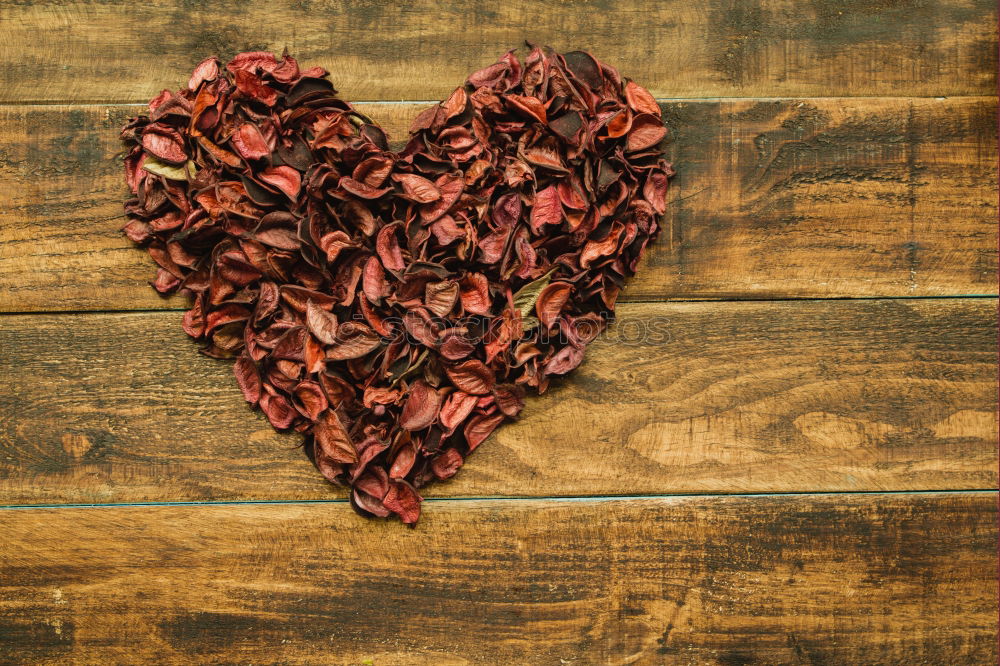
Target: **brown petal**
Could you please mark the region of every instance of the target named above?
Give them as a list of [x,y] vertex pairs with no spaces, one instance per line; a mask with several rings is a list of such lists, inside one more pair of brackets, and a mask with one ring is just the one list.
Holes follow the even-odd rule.
[[197,64],[189,80],[188,85],[189,90],[194,91],[198,89],[202,82],[215,80],[218,76],[219,72],[219,61],[214,55]]
[[435,181],[435,187],[441,194],[440,199],[420,207],[420,217],[426,223],[433,222],[449,211],[451,207],[460,197],[464,188],[464,177],[459,173],[457,174],[444,174]]
[[338,334],[338,343],[330,347],[327,351],[327,360],[340,361],[358,358],[366,355],[381,345],[381,339],[372,329],[365,325],[353,322],[345,322],[340,327]]
[[376,239],[376,249],[384,267],[389,270],[394,271],[399,271],[404,270],[405,266],[399,244],[395,234],[396,230],[402,227],[401,223],[397,222],[385,226],[380,230]]
[[460,333],[444,336],[438,348],[438,353],[445,359],[455,361],[468,357],[476,348]]
[[432,462],[432,470],[435,476],[442,481],[452,477],[462,465],[464,461],[461,454],[455,448],[448,448],[441,452]]
[[143,148],[158,159],[171,164],[184,164],[189,159],[184,146],[184,139],[176,129],[158,123],[154,123],[147,126],[143,132],[142,139]]
[[337,341],[338,318],[335,315],[317,305],[310,300],[307,302],[306,317],[306,324],[308,329],[317,340],[326,345],[334,345]]
[[338,187],[356,196],[366,199],[376,199],[389,192],[391,188],[377,188],[370,186],[366,183],[357,181],[352,178],[345,176],[340,179],[338,183]]
[[495,203],[492,210],[492,217],[495,223],[501,227],[513,227],[519,220],[521,215],[522,205],[521,198],[517,192],[509,192],[499,197]]
[[442,406],[439,419],[441,424],[449,434],[466,419],[475,407],[479,397],[458,390],[450,394]]
[[650,114],[658,118],[661,116],[661,111],[653,96],[648,90],[632,81],[628,80],[625,86],[625,94],[629,107],[637,113]]
[[511,384],[497,385],[493,393],[497,405],[504,414],[509,417],[513,417],[517,416],[524,406],[524,399],[525,391],[522,386]]
[[425,288],[425,296],[424,303],[431,312],[440,317],[447,317],[454,307],[457,301],[459,292],[459,286],[457,282],[450,280],[439,282],[428,282]]
[[401,184],[406,197],[415,202],[423,204],[433,202],[441,198],[441,193],[432,182],[416,174],[403,174],[397,173],[392,176],[393,180]]
[[389,470],[389,478],[395,480],[400,480],[405,478],[410,472],[416,460],[417,452],[416,445],[410,444],[402,447],[397,454]]
[[547,115],[545,106],[538,98],[511,94],[502,96],[506,102],[516,110],[528,117],[534,119],[543,124],[547,122]]
[[260,400],[261,394],[261,379],[256,365],[252,359],[244,353],[237,358],[233,368],[237,383],[247,402],[254,405]]
[[328,408],[328,402],[320,387],[317,383],[310,381],[303,381],[297,386],[293,392],[298,404],[297,406],[300,412],[304,416],[312,421],[317,421],[322,413]]
[[264,392],[260,398],[260,406],[265,415],[275,429],[282,430],[289,428],[295,420],[297,413],[286,398],[280,395]]
[[491,309],[491,299],[489,293],[489,280],[480,273],[470,273],[460,280],[460,295],[462,306],[466,313],[482,315],[488,315]]
[[361,510],[378,517],[385,518],[391,515],[392,512],[382,504],[381,498],[376,498],[357,488],[352,490],[352,496],[355,503]]
[[672,173],[668,174],[664,169],[653,169],[648,174],[643,190],[643,195],[653,208],[656,213],[662,215],[666,209],[666,198],[668,189],[669,177]]
[[542,325],[546,330],[552,327],[567,301],[573,286],[566,282],[552,282],[542,289],[535,304],[535,310]]
[[400,427],[410,431],[421,430],[430,426],[436,419],[441,406],[441,398],[439,393],[422,380],[418,380],[411,386],[409,396],[403,408],[400,418]]
[[583,359],[584,349],[568,345],[553,356],[545,366],[545,373],[550,374],[559,375],[567,373],[577,367]]
[[385,274],[380,261],[378,257],[372,256],[367,261],[363,273],[363,291],[366,297],[371,303],[378,304],[389,292],[388,285],[385,278]]
[[352,175],[353,180],[360,182],[372,188],[377,188],[381,186],[392,171],[393,164],[393,160],[386,156],[379,155],[371,157],[361,161],[354,169]]
[[316,441],[323,453],[332,460],[346,464],[358,462],[358,455],[345,428],[334,410],[327,410],[320,421],[313,428],[313,433]]
[[659,117],[648,114],[643,114],[635,117],[630,131],[627,138],[627,151],[634,152],[652,147],[660,143],[666,135],[666,129]]

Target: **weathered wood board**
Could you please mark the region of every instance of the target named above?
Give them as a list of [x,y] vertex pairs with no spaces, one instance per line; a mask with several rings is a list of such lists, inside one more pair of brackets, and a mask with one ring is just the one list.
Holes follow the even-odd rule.
[[345,503],[0,510],[5,545],[0,550],[0,661],[37,664],[106,663],[563,664],[990,664],[997,660],[996,493],[948,494],[638,499],[625,501],[439,501],[428,506],[417,530],[360,519]]
[[140,102],[186,81],[195,63],[212,54],[227,58],[241,50],[287,48],[305,64],[327,66],[338,88],[351,100],[433,100],[442,98],[470,74],[526,40],[565,51],[586,48],[663,97],[768,96],[988,95],[996,91],[997,51],[997,6],[989,0],[867,0],[796,2],[785,0],[718,0],[561,3],[545,0],[511,0],[502,4],[480,0],[355,3],[344,0],[251,0],[235,3],[194,3],[183,0],[153,0],[140,5],[122,0],[96,2],[60,0],[40,3],[6,3],[0,7],[0,102]]
[[[427,488],[430,496],[502,496],[912,490],[997,487],[996,303],[993,299],[643,304],[621,305],[617,324],[591,347],[584,363],[571,377],[529,403],[520,421],[503,427],[475,453],[454,480]],[[180,313],[8,315],[0,323],[0,504],[24,504],[243,499],[313,499],[343,496],[320,478],[297,445],[300,435],[277,435],[259,413],[250,413],[235,385],[229,363],[202,357],[180,329]]]
[[[960,295],[997,293],[997,156],[996,99],[838,99],[672,102],[662,104],[672,134],[671,157],[678,171],[663,234],[651,248],[638,275],[622,294],[622,300]],[[0,245],[0,311],[116,310],[184,307],[183,298],[164,300],[146,284],[154,272],[151,261],[118,231],[124,221],[120,209],[125,196],[116,129],[141,107],[16,107],[0,107]],[[419,105],[364,105],[363,110],[383,122],[393,136],[403,136]]]
[[[806,4],[780,0],[427,2],[108,0],[0,2],[0,593],[0,664],[178,663],[483,664],[995,664],[997,660],[997,299],[997,17],[997,4],[983,0],[818,0]],[[303,64],[328,66],[339,91],[401,140],[416,112],[525,39],[562,50],[588,49],[660,98],[676,169],[663,232],[621,298],[618,323],[590,349],[583,365],[485,443],[451,482],[431,486],[418,529],[358,517],[297,449],[298,435],[280,435],[243,403],[227,363],[203,358],[179,328],[184,298],[161,299],[147,286],[152,262],[119,233],[124,195],[117,129],[161,88],[178,88],[205,55],[287,47]]]

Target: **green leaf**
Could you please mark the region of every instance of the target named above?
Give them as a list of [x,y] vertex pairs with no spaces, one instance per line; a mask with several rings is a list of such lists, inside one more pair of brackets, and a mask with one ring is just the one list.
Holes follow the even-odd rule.
[[143,164],[143,168],[151,173],[163,176],[171,180],[184,181],[189,180],[194,178],[197,172],[196,164],[190,160],[185,164],[178,166],[165,163],[157,159],[153,156],[147,153]]
[[522,317],[525,321],[525,327],[527,331],[527,319],[532,318],[536,302],[541,291],[549,284],[552,275],[558,267],[554,267],[543,276],[525,285],[514,294],[513,299],[514,309],[520,311]]
[[411,375],[421,368],[421,367],[427,359],[428,351],[425,349],[419,356],[414,363],[391,382],[390,387],[393,387],[406,377]]
[[521,324],[522,322],[522,330],[526,333],[532,330],[540,325],[540,320],[536,317],[531,316],[527,317],[522,317]]

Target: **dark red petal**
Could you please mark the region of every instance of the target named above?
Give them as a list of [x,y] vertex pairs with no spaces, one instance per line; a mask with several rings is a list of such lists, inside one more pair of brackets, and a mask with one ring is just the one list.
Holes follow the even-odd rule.
[[421,430],[430,426],[437,418],[441,405],[441,398],[439,393],[422,380],[418,380],[410,387],[410,393],[404,406],[400,418],[400,427],[410,431]]

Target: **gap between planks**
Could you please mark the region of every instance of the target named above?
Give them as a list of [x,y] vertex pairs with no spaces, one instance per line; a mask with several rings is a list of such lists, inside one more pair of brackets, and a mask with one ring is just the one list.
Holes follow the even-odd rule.
[[[762,297],[716,298],[675,298],[630,300],[621,303],[631,305],[699,303],[716,303],[720,304],[741,303],[802,303],[840,301],[848,302],[885,300],[890,301],[925,301],[992,299],[1000,298],[997,294],[959,294],[955,295],[893,295],[810,297],[788,297],[770,298]],[[0,317],[44,315],[100,315],[123,314],[145,314],[169,312],[186,312],[188,307],[164,307],[158,308],[78,310],[41,310],[0,312]]]
[[[743,493],[683,493],[620,495],[596,495],[512,496],[508,497],[500,496],[434,497],[424,498],[424,502],[438,503],[455,502],[522,502],[531,501],[576,502],[603,502],[649,500],[654,499],[723,498],[817,497],[840,496],[887,496],[906,495],[917,496],[940,495],[981,495],[999,493],[1000,488],[984,488],[980,489],[958,489],[874,491],[814,491]],[[231,500],[209,501],[179,501],[64,504],[29,504],[0,505],[0,510],[71,509],[88,509],[136,507],[207,506],[281,505],[348,504],[347,498],[316,500],[291,499],[287,500]]]
[[[801,96],[791,95],[782,96],[761,96],[657,97],[653,98],[659,103],[696,102],[772,102],[792,99],[817,100],[850,99],[854,100],[865,99],[930,99],[942,101],[950,99],[995,99],[989,95],[805,95]],[[0,101],[0,107],[42,107],[63,106],[83,108],[110,106],[131,106],[142,107],[147,106],[148,102],[140,101],[121,101],[93,99],[80,101],[68,100],[18,100]],[[444,100],[350,99],[339,89],[337,95],[351,104],[408,105],[428,105],[437,104]]]

